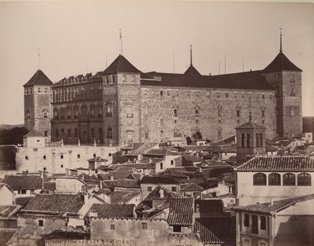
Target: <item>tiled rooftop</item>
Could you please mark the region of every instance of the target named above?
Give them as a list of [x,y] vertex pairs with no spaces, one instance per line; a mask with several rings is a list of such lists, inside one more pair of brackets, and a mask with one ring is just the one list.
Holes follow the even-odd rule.
[[42,195],[38,195],[31,200],[21,211],[25,211],[24,212],[28,211],[49,212],[64,212],[62,213],[68,212],[77,213],[81,208],[84,204],[84,198],[82,194],[50,194],[52,195],[40,194]]
[[143,184],[179,184],[180,182],[172,177],[168,176],[145,176],[141,179],[140,183]]
[[211,217],[207,218],[200,218],[196,219],[194,226],[194,232],[198,234],[200,238],[200,241],[205,245],[209,245],[207,244],[214,245],[224,245],[235,241],[235,228],[232,228],[232,221],[230,217]]
[[128,202],[135,197],[139,196],[140,195],[140,191],[115,191],[110,194],[111,204],[124,204]]
[[178,198],[171,198],[170,201],[170,206],[168,218],[167,220],[169,225],[192,225],[193,221],[193,198],[182,198],[176,197]]
[[97,218],[133,218],[133,216],[134,204],[93,204],[90,210],[90,212],[96,212],[97,214]]
[[3,182],[7,184],[14,190],[32,190],[41,189],[42,187],[42,179],[40,176],[28,175],[24,175],[8,176],[6,175],[3,180]]
[[308,171],[314,171],[314,160],[309,157],[305,156],[258,156],[251,159],[237,168],[237,171],[267,171],[265,172],[272,171],[293,171],[297,172]]
[[234,207],[233,209],[237,211],[255,212],[259,213],[270,214],[277,212],[297,203],[300,202],[314,199],[314,194],[310,194],[310,195],[301,196],[292,198],[275,201],[271,204],[269,203],[253,204],[251,205]]

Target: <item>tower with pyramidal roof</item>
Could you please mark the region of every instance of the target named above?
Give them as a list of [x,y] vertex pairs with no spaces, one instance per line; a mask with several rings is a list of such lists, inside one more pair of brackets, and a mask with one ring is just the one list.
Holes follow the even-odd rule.
[[268,83],[269,83],[274,87],[276,91],[276,95],[277,135],[284,137],[289,136],[294,137],[302,135],[302,70],[290,61],[283,52],[282,45],[282,33],[280,33],[280,49],[279,53],[271,63],[264,69],[263,74]]
[[51,131],[51,127],[50,122],[52,118],[51,100],[52,90],[52,82],[41,70],[37,70],[36,72],[26,84],[24,84],[24,123],[25,127],[29,130],[33,130],[37,131],[44,136],[50,137]]

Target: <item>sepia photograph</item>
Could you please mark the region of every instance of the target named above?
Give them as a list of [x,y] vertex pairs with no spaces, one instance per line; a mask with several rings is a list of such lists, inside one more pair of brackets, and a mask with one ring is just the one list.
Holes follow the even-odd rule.
[[314,246],[314,2],[272,1],[65,1],[0,1],[0,246],[274,246]]

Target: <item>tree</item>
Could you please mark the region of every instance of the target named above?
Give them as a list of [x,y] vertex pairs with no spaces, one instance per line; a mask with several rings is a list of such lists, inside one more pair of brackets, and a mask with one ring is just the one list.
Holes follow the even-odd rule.
[[0,144],[3,145],[13,145],[22,144],[23,142],[23,136],[27,134],[28,132],[28,130],[24,127],[15,127],[11,129],[0,129]]
[[195,141],[196,140],[202,139],[202,135],[200,131],[198,129],[195,133],[193,133],[192,137]]

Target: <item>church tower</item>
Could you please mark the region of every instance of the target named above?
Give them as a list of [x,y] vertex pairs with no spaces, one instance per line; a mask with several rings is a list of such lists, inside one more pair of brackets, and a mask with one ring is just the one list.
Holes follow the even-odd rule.
[[24,124],[26,128],[30,131],[35,130],[39,132],[44,136],[50,137],[51,131],[51,126],[50,121],[52,117],[51,103],[52,87],[51,89],[53,83],[51,81],[41,70],[37,70],[37,71],[25,85],[24,83]]
[[273,61],[264,69],[263,74],[265,78],[276,90],[276,103],[277,125],[277,135],[283,137],[291,136],[290,137],[298,136],[302,136],[302,70],[290,61],[285,55],[282,50],[282,34],[280,31],[280,49],[279,53]]
[[265,139],[265,134],[266,128],[255,123],[250,120],[250,121],[241,125],[237,127],[236,128],[237,150],[237,163],[240,164],[246,161],[252,157],[259,154],[265,154],[266,152]]
[[105,136],[105,143],[117,145],[125,144],[133,142],[141,142],[141,103],[140,76],[141,72],[128,61],[121,53],[103,73],[103,102],[104,112],[103,117]]

